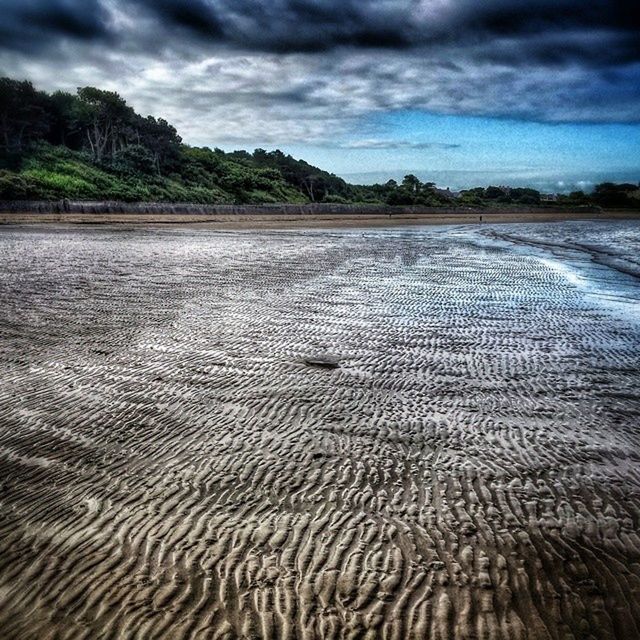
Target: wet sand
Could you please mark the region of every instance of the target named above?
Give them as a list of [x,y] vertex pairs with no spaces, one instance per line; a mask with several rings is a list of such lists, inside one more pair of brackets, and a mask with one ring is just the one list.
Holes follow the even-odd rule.
[[635,640],[640,635],[640,223],[629,221],[370,229],[222,231],[184,226],[163,228],[6,226],[0,232],[0,635],[4,639],[360,638],[458,640]]

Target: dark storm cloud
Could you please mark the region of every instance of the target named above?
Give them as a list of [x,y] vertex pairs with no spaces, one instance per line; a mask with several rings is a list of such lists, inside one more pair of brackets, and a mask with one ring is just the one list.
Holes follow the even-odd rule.
[[0,73],[28,76],[47,88],[92,83],[112,86],[151,112],[162,102],[165,115],[174,117],[185,130],[199,130],[215,120],[231,139],[268,131],[273,135],[306,140],[326,138],[327,131],[340,131],[368,114],[407,109],[444,113],[498,116],[545,121],[640,121],[640,2],[617,0],[279,0],[0,0]]
[[[621,62],[640,59],[640,2],[620,0],[519,0],[331,0],[120,0],[3,0],[3,17],[0,34],[0,45],[4,47],[37,47],[60,36],[85,39],[102,38],[108,34],[131,40],[136,39],[136,7],[154,20],[163,37],[183,40],[191,35],[201,46],[203,41],[238,49],[280,52],[302,52],[325,51],[339,47],[403,49],[486,43],[499,38],[510,38],[523,57],[528,51],[543,63],[546,55],[551,61],[584,57],[587,63],[597,63],[601,54],[604,63],[617,59]],[[540,51],[538,39],[561,33],[575,36],[568,46],[558,42],[553,50]],[[607,49],[586,50],[595,33],[601,34]],[[109,10],[133,19],[128,21],[108,21]],[[582,35],[586,45],[575,42],[576,35]],[[142,36],[139,41],[147,46],[152,40]]]
[[640,21],[639,12],[633,1],[627,0],[592,0],[588,2],[581,0],[490,0],[486,2],[475,2],[471,0],[459,0],[449,4],[447,15],[448,20],[464,29],[501,35],[538,32],[559,29],[568,29],[588,27],[631,29],[637,29]]
[[204,0],[137,0],[138,3],[157,16],[160,21],[170,30],[175,28],[188,30],[204,38],[219,40],[224,36],[223,23],[218,16],[215,3]]
[[[274,0],[267,2],[260,0],[136,0],[151,12],[169,35],[187,27],[196,38],[204,36],[214,43],[240,49],[289,53],[326,51],[341,47],[360,49],[416,49],[435,50],[444,46],[489,45],[483,55],[495,60],[503,54],[506,63],[515,57],[521,60],[557,63],[576,60],[595,65],[627,62],[640,60],[640,3],[620,0],[553,0],[489,0],[482,2],[474,0]],[[512,51],[493,50],[490,43],[509,38]],[[550,49],[546,40],[555,35],[556,41]],[[570,35],[568,44],[558,36]]]
[[414,44],[416,27],[408,17],[406,10],[412,2],[374,2],[370,0],[348,0],[341,2],[337,0],[277,0],[271,3],[261,3],[254,0],[240,0],[227,3],[229,23],[228,35],[235,45],[252,47],[280,52],[326,51],[340,46],[349,46],[361,48],[404,48]]
[[25,52],[37,52],[53,44],[57,44],[60,38],[89,41],[106,40],[111,32],[108,12],[99,0],[16,0],[1,0],[0,5],[0,49],[15,49]]

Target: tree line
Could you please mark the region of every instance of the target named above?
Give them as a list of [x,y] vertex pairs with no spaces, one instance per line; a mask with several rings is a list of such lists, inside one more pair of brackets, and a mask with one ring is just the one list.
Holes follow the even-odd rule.
[[36,143],[44,141],[54,145],[61,145],[73,150],[89,151],[92,160],[97,163],[117,163],[119,159],[127,161],[126,153],[136,162],[136,156],[144,156],[149,168],[160,174],[176,165],[182,141],[175,128],[163,119],[150,116],[144,117],[136,113],[118,93],[90,87],[79,88],[76,94],[58,91],[50,95],[36,89],[29,81],[18,81],[7,78],[0,78],[0,129],[1,149],[6,158],[17,160]]
[[[540,205],[542,195],[534,189],[500,187],[474,188],[456,194],[437,188],[433,182],[423,182],[414,175],[408,175],[399,183],[393,180],[377,185],[352,185],[335,175],[277,150],[235,151],[231,153],[205,147],[192,147],[184,144],[175,127],[164,119],[139,115],[118,93],[89,86],[80,88],[74,93],[59,91],[49,93],[36,89],[30,81],[0,78],[0,200],[23,199],[84,199],[140,201],[175,201],[201,203],[269,203],[284,202],[369,203],[396,205],[436,206],[461,204],[471,206]],[[597,185],[593,194],[578,192],[558,198],[558,204],[617,206],[637,206],[638,185]]]

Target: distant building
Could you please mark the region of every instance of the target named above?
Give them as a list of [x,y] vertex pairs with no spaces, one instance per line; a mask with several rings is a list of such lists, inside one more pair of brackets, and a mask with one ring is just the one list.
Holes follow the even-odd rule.
[[450,188],[448,186],[446,189],[436,188],[434,188],[434,192],[439,195],[449,199],[457,198],[459,194],[455,192],[452,192]]
[[554,193],[550,194],[540,194],[540,201],[543,202],[557,202],[558,200],[558,194]]

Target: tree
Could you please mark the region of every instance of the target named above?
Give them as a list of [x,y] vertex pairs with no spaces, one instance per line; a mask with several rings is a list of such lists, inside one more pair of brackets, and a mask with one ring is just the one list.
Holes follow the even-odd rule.
[[540,192],[531,188],[512,188],[509,195],[514,202],[527,205],[535,205],[540,203]]
[[78,97],[70,93],[61,91],[56,91],[49,98],[51,118],[50,129],[48,138],[51,143],[70,147],[78,149],[82,147],[82,140],[78,126],[74,121],[74,115],[77,109]]
[[135,113],[117,93],[98,89],[93,87],[78,88],[78,96],[79,100],[75,105],[75,120],[85,132],[94,160],[99,164],[108,153],[112,158],[118,150],[127,145],[124,138],[125,127],[133,121]]
[[310,174],[312,175],[303,176],[300,181],[305,190],[308,195],[311,202],[316,202],[316,195],[319,183],[321,183],[321,176]]
[[607,182],[596,185],[592,197],[595,203],[603,207],[622,207],[637,206],[637,201],[628,196],[639,188],[635,185],[631,184],[616,184]]
[[7,153],[21,153],[27,145],[38,140],[44,139],[49,130],[48,97],[45,93],[37,91],[30,82],[13,80],[5,77],[0,79],[0,149]]
[[182,140],[173,126],[163,119],[157,119],[149,116],[145,118],[138,117],[135,126],[138,142],[149,150],[152,156],[155,170],[159,175],[165,170],[172,170],[176,168],[179,162],[180,148]]
[[422,186],[421,182],[414,174],[410,174],[405,176],[402,182],[402,187],[407,190],[415,194],[419,192]]
[[485,196],[487,199],[494,200],[501,198],[503,198],[506,194],[504,190],[498,187],[494,186],[488,186],[485,191]]
[[415,195],[408,189],[404,187],[400,187],[388,193],[386,200],[386,203],[391,206],[408,205],[415,204]]

